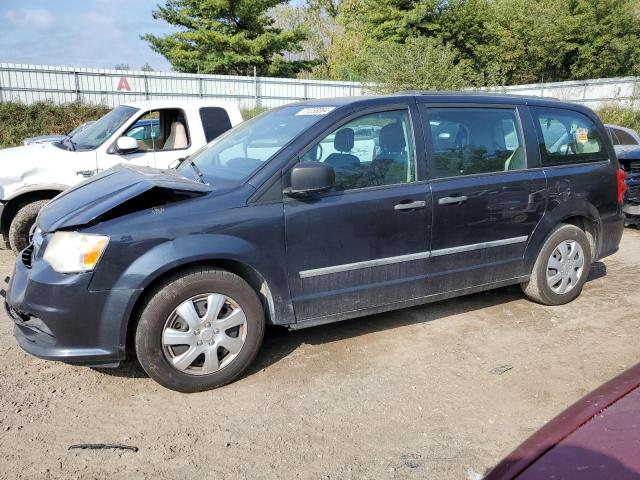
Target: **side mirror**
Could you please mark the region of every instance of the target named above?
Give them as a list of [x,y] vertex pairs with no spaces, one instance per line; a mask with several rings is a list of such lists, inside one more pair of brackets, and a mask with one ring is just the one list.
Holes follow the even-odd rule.
[[294,167],[291,172],[291,187],[285,190],[285,194],[292,197],[302,197],[331,190],[335,185],[335,172],[332,166],[322,162],[310,161],[301,162]]
[[122,136],[117,139],[116,145],[118,152],[124,154],[131,153],[139,149],[138,142],[137,140],[131,137],[126,136]]

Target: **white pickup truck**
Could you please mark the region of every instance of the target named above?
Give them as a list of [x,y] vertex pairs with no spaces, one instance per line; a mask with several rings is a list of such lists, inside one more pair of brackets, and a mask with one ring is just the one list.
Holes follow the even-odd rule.
[[86,128],[58,142],[38,144],[0,150],[0,232],[5,243],[17,253],[28,245],[29,231],[40,209],[52,198],[71,186],[119,163],[167,168],[179,158],[188,156],[225,131],[242,122],[242,114],[234,102],[177,99],[136,102],[120,105]]

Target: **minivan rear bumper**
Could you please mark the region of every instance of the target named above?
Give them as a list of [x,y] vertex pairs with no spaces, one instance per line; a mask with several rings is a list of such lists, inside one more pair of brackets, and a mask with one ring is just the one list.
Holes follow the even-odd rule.
[[128,308],[137,294],[137,290],[92,291],[88,289],[91,273],[65,275],[56,273],[44,260],[35,262],[29,269],[18,256],[5,296],[5,310],[14,323],[14,335],[19,345],[27,352],[37,357],[49,360],[56,360],[77,365],[104,366],[116,366],[126,357],[126,323]]
[[601,239],[599,252],[594,261],[600,260],[614,254],[619,250],[619,246],[624,232],[625,222],[625,217],[620,206],[618,214],[602,218],[601,227]]

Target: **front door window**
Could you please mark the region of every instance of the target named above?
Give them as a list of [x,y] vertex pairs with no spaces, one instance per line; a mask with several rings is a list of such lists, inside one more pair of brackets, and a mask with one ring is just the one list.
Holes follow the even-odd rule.
[[416,169],[409,117],[407,110],[394,110],[365,115],[343,125],[333,131],[310,149],[302,156],[301,160],[326,162],[334,168],[336,175],[336,190],[341,191],[378,186],[408,183],[416,180]]

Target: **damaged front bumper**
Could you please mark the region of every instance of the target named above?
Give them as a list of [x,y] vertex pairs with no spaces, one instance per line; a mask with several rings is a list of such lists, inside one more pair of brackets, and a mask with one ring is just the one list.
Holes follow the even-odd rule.
[[23,257],[16,260],[13,276],[4,280],[9,283],[6,289],[0,290],[6,312],[14,323],[14,335],[21,348],[34,356],[48,360],[56,360],[76,365],[115,367],[126,357],[126,319],[136,292],[132,290],[102,291],[89,291],[90,273],[66,275],[55,272],[43,260],[26,265]]

